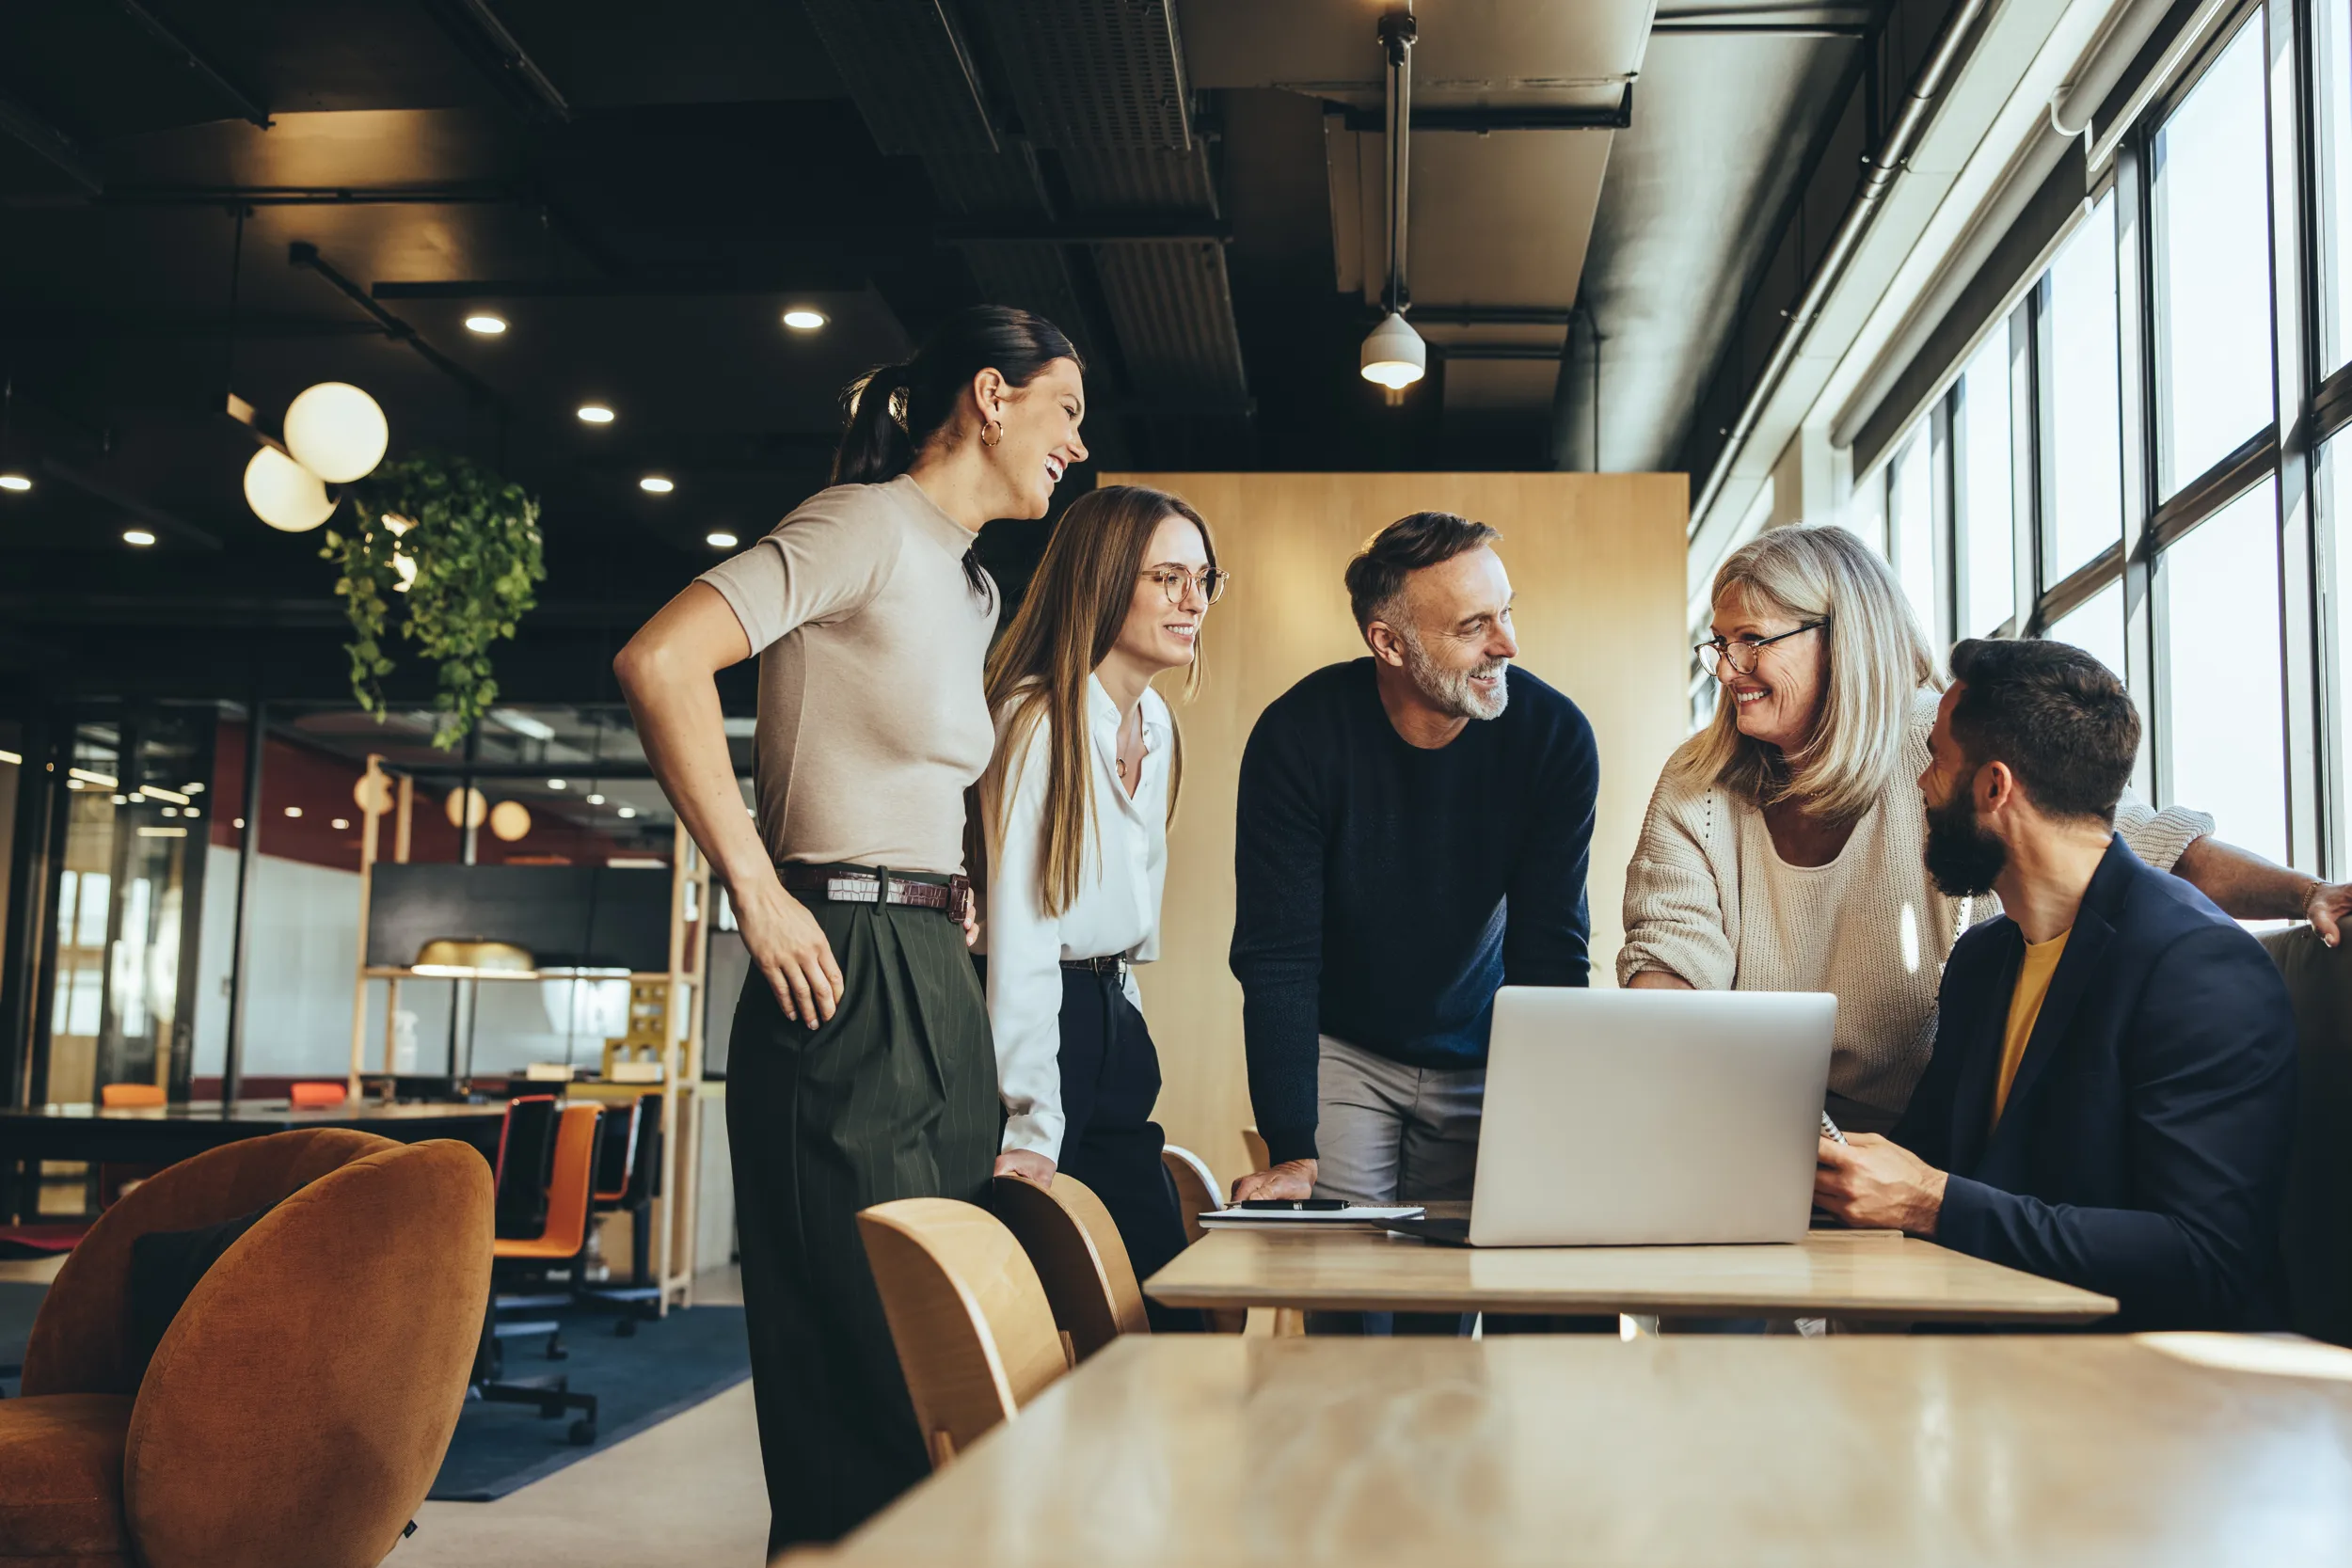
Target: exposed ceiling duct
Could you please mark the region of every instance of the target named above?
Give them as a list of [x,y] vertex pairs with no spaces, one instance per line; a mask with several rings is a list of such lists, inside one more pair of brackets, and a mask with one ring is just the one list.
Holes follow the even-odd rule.
[[[1416,306],[1410,318],[1443,364],[1442,394],[1447,420],[1547,420],[1614,131],[1628,122],[1651,17],[1648,0],[1584,0],[1577,5],[1536,6],[1519,0],[1457,0],[1422,11],[1415,60],[1409,178],[1415,216],[1406,259]],[[1385,288],[1388,167],[1382,119],[1384,59],[1362,0],[1186,0],[1182,12],[1195,85],[1215,88],[1278,87],[1323,101],[1336,287],[1362,294],[1370,326]]]
[[958,242],[980,290],[992,299],[1037,310],[1062,325],[1115,395],[1099,401],[1137,410],[1176,458],[1211,449],[1239,429],[1248,403],[1206,138],[1197,133],[1176,16],[1159,0],[1106,7],[1083,0],[1006,0],[982,8],[988,37],[972,40],[941,0],[806,0],[806,6],[859,109],[884,151],[920,155],[944,208],[974,218],[1027,220],[1038,240],[996,236]]

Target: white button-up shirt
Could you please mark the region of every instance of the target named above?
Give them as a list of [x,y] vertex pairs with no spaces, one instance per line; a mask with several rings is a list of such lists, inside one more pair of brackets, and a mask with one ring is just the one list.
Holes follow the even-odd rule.
[[[1136,963],[1155,959],[1167,855],[1167,819],[1174,727],[1163,698],[1148,688],[1140,702],[1146,749],[1139,782],[1132,798],[1116,771],[1120,711],[1098,679],[1089,675],[1088,699],[1091,832],[1076,897],[1057,918],[1041,910],[1039,866],[1050,763],[1050,719],[1040,717],[1016,757],[1003,753],[1016,696],[996,715],[999,758],[984,782],[982,800],[989,868],[984,935],[989,1009],[1003,1100],[1009,1115],[1002,1148],[1033,1150],[1057,1161],[1065,1125],[1058,1063],[1063,960],[1122,956]],[[1140,1009],[1140,994],[1131,974],[1126,981],[1127,999]],[[996,809],[1004,790],[1011,792],[1009,810]]]

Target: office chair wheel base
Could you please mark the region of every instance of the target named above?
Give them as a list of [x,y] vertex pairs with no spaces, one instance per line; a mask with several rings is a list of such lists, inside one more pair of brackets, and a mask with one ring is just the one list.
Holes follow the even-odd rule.
[[612,1333],[617,1337],[628,1338],[636,1336],[639,1322],[633,1314],[625,1314],[616,1320]]
[[576,1446],[589,1446],[596,1441],[597,1433],[596,1422],[584,1418],[573,1421],[568,1432],[569,1442]]

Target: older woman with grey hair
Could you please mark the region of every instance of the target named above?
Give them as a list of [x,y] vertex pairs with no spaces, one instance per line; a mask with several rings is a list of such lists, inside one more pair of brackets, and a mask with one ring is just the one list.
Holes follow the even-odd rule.
[[[1945,961],[1961,931],[1999,912],[1996,898],[1953,898],[1938,889],[1924,867],[1925,813],[1918,784],[1943,682],[1934,657],[1889,566],[1845,529],[1795,527],[1771,531],[1732,554],[1713,579],[1711,637],[1697,652],[1723,689],[1712,721],[1673,753],[1654,792],[1627,879],[1618,978],[1629,987],[1833,991],[1838,1000],[1828,1111],[1849,1130],[1886,1132],[1902,1112],[1933,1048],[1937,990]],[[2352,910],[2352,887],[2326,884],[2212,839],[2212,818],[2176,806],[2157,813],[2127,792],[2117,813],[2117,831],[2143,860],[2181,876],[2238,918],[2309,918],[2332,945],[2339,917]]]

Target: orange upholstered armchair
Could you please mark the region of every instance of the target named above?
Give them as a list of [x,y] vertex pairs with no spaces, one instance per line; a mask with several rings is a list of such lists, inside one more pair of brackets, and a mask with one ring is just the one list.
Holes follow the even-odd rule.
[[[402,1145],[357,1131],[304,1130],[228,1145],[166,1168],[108,1209],[68,1259],[44,1302],[27,1345],[21,1400],[0,1401],[0,1565],[88,1568],[209,1568],[212,1564],[374,1565],[389,1552],[435,1478],[464,1401],[489,1285],[493,1179],[479,1152],[453,1141]],[[140,1377],[128,1299],[135,1237],[218,1224],[273,1205],[196,1283]]]

